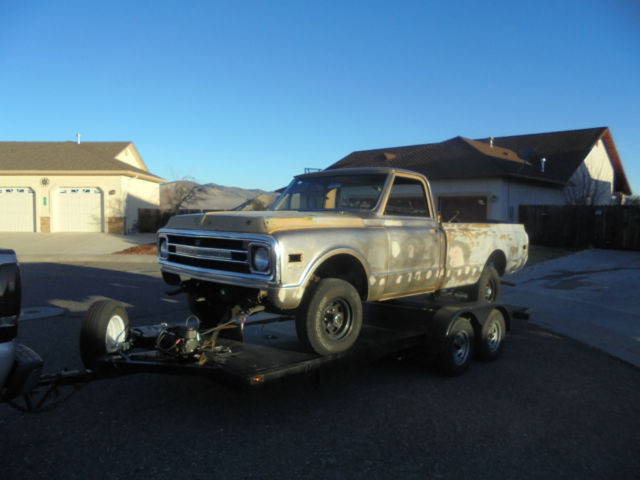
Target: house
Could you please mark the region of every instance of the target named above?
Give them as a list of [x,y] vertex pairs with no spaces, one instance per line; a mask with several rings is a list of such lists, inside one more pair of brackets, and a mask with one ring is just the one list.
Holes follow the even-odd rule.
[[135,231],[138,219],[138,208],[159,208],[159,185],[167,181],[150,173],[132,142],[0,142],[0,232],[93,232],[124,233]]
[[352,152],[328,168],[340,168],[370,166],[390,166],[417,171],[426,175],[430,182],[438,208],[444,220],[456,219],[462,221],[517,221],[519,205],[554,205],[577,204],[595,205],[615,203],[617,197],[632,194],[610,131],[607,127],[472,140],[464,137],[457,137],[438,143]]

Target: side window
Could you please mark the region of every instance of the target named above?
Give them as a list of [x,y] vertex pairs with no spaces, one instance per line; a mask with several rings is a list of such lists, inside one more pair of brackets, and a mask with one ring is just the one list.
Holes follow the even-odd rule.
[[426,196],[422,182],[416,179],[400,177],[396,177],[390,193],[384,213],[385,215],[430,217]]

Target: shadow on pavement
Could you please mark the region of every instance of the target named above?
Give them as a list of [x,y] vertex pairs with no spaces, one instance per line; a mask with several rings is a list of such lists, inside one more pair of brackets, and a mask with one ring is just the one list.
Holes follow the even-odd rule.
[[158,268],[154,265],[140,265],[138,272],[124,271],[88,266],[48,263],[25,263],[21,265],[23,284],[23,311],[35,307],[56,307],[64,309],[65,314],[58,316],[29,319],[20,322],[19,341],[37,351],[45,360],[45,370],[49,371],[65,367],[76,368],[81,366],[78,351],[78,341],[81,320],[92,303],[101,299],[111,299],[124,303],[132,325],[177,321],[185,318],[188,312],[184,295],[170,296],[165,292],[171,289],[159,277]]

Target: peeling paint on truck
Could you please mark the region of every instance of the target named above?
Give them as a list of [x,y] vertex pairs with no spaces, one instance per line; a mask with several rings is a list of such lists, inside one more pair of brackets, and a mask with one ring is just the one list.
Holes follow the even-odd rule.
[[[478,223],[474,224],[442,223],[438,221],[428,181],[421,174],[397,169],[346,169],[319,172],[296,177],[294,183],[312,179],[324,179],[328,191],[315,198],[311,211],[290,207],[299,201],[288,187],[271,210],[260,212],[221,212],[175,216],[159,233],[160,264],[164,273],[182,279],[192,279],[213,284],[255,289],[268,299],[269,307],[275,311],[290,310],[298,307],[308,286],[322,276],[337,276],[352,282],[365,301],[386,300],[475,284],[488,262],[493,263],[501,276],[524,268],[528,254],[528,237],[522,225]],[[338,190],[332,179],[360,175],[362,179],[376,177],[378,188],[371,188],[364,182],[347,192]],[[268,268],[262,271],[254,258],[257,251],[268,256]],[[229,255],[207,256],[207,251],[216,252],[228,248]],[[422,188],[422,199],[415,197],[415,184]],[[180,249],[180,245],[188,245],[193,249]]]

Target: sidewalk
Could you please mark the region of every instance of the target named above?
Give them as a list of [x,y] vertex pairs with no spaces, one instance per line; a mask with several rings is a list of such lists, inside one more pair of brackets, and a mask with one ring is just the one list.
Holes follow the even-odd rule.
[[156,257],[152,255],[112,255],[116,252],[122,251],[133,246],[156,242],[156,234],[144,234],[122,235],[99,233],[8,233],[0,232],[0,248],[13,249],[17,254],[20,262],[24,263],[31,262],[96,261],[156,261]]
[[508,278],[516,287],[504,286],[501,301],[529,307],[531,314],[530,322],[563,335],[570,337],[604,351],[635,366],[640,367],[640,294],[637,289],[640,278],[640,252],[592,249],[583,251],[564,257],[534,265]]

